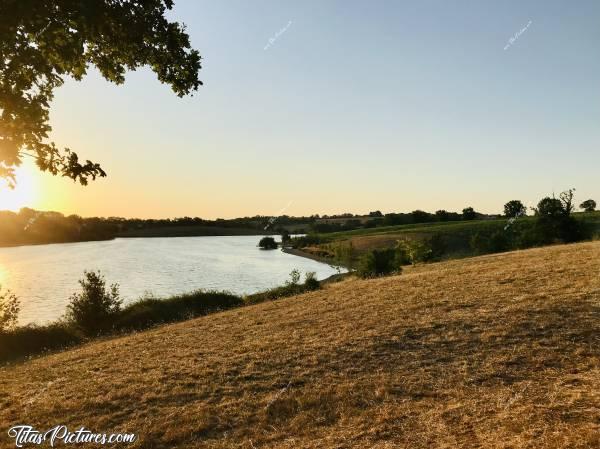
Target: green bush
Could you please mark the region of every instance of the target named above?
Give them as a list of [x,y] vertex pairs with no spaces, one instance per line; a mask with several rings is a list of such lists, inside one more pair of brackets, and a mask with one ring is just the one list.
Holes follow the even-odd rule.
[[14,328],[5,332],[0,332],[0,361],[4,362],[29,356],[40,354],[48,351],[62,349],[75,345],[83,341],[84,337],[78,330],[64,322],[59,322],[43,326],[36,326],[32,325]]
[[81,331],[87,335],[97,335],[108,330],[112,327],[114,319],[120,311],[122,302],[119,295],[119,289],[118,284],[114,284],[107,288],[105,278],[98,272],[90,272],[84,271],[84,279],[79,281],[82,288],[81,293],[74,293],[70,299],[70,303],[67,307],[66,320],[81,329]]
[[300,283],[300,271],[295,269],[290,274],[290,280],[286,281],[285,285],[273,288],[266,291],[245,296],[245,302],[248,304],[254,304],[258,303],[296,295],[307,292],[317,290],[321,288],[321,284],[316,278],[316,274],[313,272],[309,272],[305,274],[305,279],[304,283]]
[[478,254],[483,254],[503,252],[510,249],[509,235],[507,231],[497,230],[490,234],[478,232],[471,237],[470,244],[473,251]]
[[364,255],[359,262],[357,273],[360,277],[365,278],[381,276],[396,273],[400,273],[402,269],[396,256],[397,252],[396,249],[389,248],[378,250],[379,249],[372,250]]
[[398,248],[399,251],[397,256],[402,263],[401,264],[411,263],[413,264],[430,262],[440,260],[446,252],[447,248],[447,245],[442,235],[437,233],[426,239],[419,239],[399,241]]
[[305,275],[304,287],[306,291],[312,291],[317,290],[320,288],[320,284],[318,280],[316,278],[316,273],[314,272],[307,272]]
[[165,299],[161,299],[149,297],[142,299],[127,306],[115,317],[114,330],[140,330],[159,324],[184,320],[236,307],[243,305],[243,300],[238,296],[225,292],[199,290],[191,293],[179,295]]
[[263,237],[259,242],[258,247],[259,245],[260,249],[267,250],[277,249],[278,248],[278,244],[277,243],[273,237]]

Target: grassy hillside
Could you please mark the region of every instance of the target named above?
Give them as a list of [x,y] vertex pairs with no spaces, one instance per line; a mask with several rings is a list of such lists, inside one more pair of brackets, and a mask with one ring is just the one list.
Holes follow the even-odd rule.
[[[275,448],[600,448],[600,242],[572,245],[556,246],[408,268],[402,276],[367,280],[347,280],[310,294],[225,312],[125,337],[107,340],[65,352],[0,369],[0,423],[3,430],[22,422],[43,429],[60,424],[103,432],[126,431],[141,435],[136,447]],[[15,447],[4,431],[0,437],[0,447]]]

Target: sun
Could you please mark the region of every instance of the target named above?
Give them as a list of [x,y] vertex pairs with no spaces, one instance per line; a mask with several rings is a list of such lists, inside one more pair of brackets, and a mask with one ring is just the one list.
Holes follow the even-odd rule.
[[37,186],[37,179],[34,172],[29,167],[22,166],[15,168],[16,182],[16,186],[13,190],[8,187],[8,183],[4,180],[0,180],[0,210],[5,210],[18,211],[19,209],[33,205],[36,198]]

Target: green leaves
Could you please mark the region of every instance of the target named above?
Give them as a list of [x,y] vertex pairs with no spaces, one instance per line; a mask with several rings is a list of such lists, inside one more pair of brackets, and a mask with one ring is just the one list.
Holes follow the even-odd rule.
[[90,0],[83,2],[71,0],[0,0],[0,177],[11,181],[14,167],[20,165],[23,155],[34,157],[40,170],[67,177],[84,185],[106,174],[99,164],[87,160],[81,163],[77,154],[67,148],[62,152],[51,142],[46,141],[51,128],[48,123],[49,105],[53,98],[54,90],[62,85],[66,75],[81,80],[90,64],[95,66],[109,82],[124,83],[126,71],[149,65],[161,81],[170,86],[179,97],[193,93],[202,83],[198,78],[201,56],[191,46],[183,25],[167,21],[163,14],[174,5],[171,0]]

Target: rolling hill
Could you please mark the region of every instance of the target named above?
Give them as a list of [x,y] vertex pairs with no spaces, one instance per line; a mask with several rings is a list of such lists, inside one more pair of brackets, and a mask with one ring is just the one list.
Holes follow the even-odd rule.
[[317,292],[232,310],[119,338],[109,339],[0,369],[0,399],[1,447],[15,447],[5,430],[16,424],[28,424],[44,430],[60,424],[102,432],[123,431],[140,435],[136,443],[127,447],[244,448],[600,448],[600,242],[588,242],[449,261],[406,269],[400,276],[366,280],[351,279],[329,285]]

